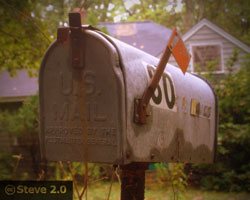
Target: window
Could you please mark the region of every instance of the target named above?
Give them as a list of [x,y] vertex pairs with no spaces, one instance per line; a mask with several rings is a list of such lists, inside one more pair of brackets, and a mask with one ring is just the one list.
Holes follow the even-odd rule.
[[220,44],[209,44],[205,45],[193,45],[192,48],[192,71],[197,72],[206,72],[211,70],[216,72],[223,71],[222,54],[222,48]]

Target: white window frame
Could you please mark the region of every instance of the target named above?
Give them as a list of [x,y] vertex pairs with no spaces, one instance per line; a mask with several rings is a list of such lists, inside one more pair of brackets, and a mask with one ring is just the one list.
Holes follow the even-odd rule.
[[[217,42],[219,41],[214,42],[212,41],[210,42],[194,42],[190,43],[190,51],[191,57],[190,61],[191,65],[191,71],[192,73],[196,73],[196,74],[199,72],[195,72],[194,69],[193,52],[193,47],[196,46],[209,46],[216,45],[220,46],[221,50],[221,70],[211,72],[215,74],[220,74],[225,73],[224,61],[223,44],[222,42]],[[204,72],[200,72],[203,74],[209,73],[206,71]]]

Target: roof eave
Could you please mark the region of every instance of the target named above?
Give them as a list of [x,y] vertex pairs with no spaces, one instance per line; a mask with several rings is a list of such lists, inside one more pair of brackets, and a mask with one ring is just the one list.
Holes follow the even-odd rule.
[[12,96],[8,97],[0,97],[0,103],[5,103],[18,102],[22,102],[28,97],[26,96]]
[[204,18],[200,22],[195,25],[188,31],[182,37],[184,42],[188,40],[189,38],[203,27],[206,26],[213,30],[214,31],[218,34],[225,38],[234,44],[242,49],[248,53],[250,53],[250,47],[239,40],[233,36],[226,32],[222,29],[208,20]]

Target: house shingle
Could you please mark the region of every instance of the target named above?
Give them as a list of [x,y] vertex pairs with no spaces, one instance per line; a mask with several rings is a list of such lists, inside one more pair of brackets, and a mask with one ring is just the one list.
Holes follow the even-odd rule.
[[157,57],[158,56],[163,52],[165,48],[170,36],[171,36],[172,30],[170,29],[155,23],[151,21],[143,21],[141,22],[132,22],[110,23],[100,23],[99,26],[104,27],[106,27],[110,35],[126,43],[146,52],[152,55]]
[[37,78],[35,77],[29,77],[25,70],[19,70],[16,77],[10,77],[8,72],[5,70],[0,76],[0,101],[4,102],[13,101],[19,101],[30,95],[34,95],[38,90],[38,85]]

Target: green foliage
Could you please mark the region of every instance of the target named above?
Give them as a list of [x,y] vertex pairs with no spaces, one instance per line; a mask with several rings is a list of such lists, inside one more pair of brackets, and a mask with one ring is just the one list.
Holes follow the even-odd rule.
[[28,176],[28,173],[26,172],[19,172],[21,173],[17,175],[17,173],[20,161],[22,158],[22,156],[20,155],[12,155],[9,153],[4,152],[0,152],[0,180],[16,180],[17,176],[18,177],[23,180],[26,180]]
[[[250,44],[250,28],[249,24],[250,18],[250,6],[249,1],[241,0],[237,1],[231,0],[218,0],[220,1],[216,1],[216,3],[211,3],[210,5],[206,5],[210,7],[210,8],[206,13],[207,18],[210,19],[219,26],[223,28],[226,31],[230,33],[243,41],[248,44]],[[210,11],[213,10],[213,12]]]
[[30,135],[31,137],[38,136],[39,126],[39,110],[38,99],[38,95],[34,95],[36,96],[31,96],[26,99],[23,103],[23,104],[17,111],[13,112],[7,111],[7,110],[0,112],[0,131],[6,131],[11,134],[18,136],[22,136],[26,135],[26,136]]
[[202,188],[214,190],[237,191],[246,191],[250,192],[250,164],[249,160],[250,148],[250,92],[250,55],[248,55],[238,72],[234,72],[232,66],[237,60],[237,53],[236,51],[227,64],[227,73],[225,79],[218,80],[213,76],[211,74],[206,76],[214,83],[214,87],[218,96],[219,102],[219,132],[218,137],[217,162],[213,165],[194,165],[194,174],[200,174]]
[[1,152],[0,155],[0,180],[8,180],[12,179],[13,174],[14,164],[13,159],[11,155],[7,153]]
[[137,1],[131,6],[130,7],[128,2],[124,2],[123,6],[127,14],[126,19],[126,21],[136,21],[151,20],[155,22],[156,23],[166,26],[170,28],[173,28],[180,25],[181,17],[180,12],[176,12],[177,4],[175,1],[163,0],[159,1],[155,0],[150,0],[146,1]]
[[136,21],[151,20],[164,26],[171,28],[178,27],[183,33],[205,17],[221,27],[225,30],[250,45],[250,22],[249,2],[244,0],[235,1],[231,0],[219,0],[215,1],[207,0],[182,0],[181,2],[176,0],[150,0],[146,1],[138,0],[134,1],[120,0],[84,0],[63,1],[37,0],[33,1],[27,0],[13,0],[9,1],[5,0],[0,0],[0,16],[1,20],[0,27],[0,73],[4,68],[9,71],[11,75],[15,75],[17,70],[22,69],[26,69],[30,76],[36,75],[44,53],[48,46],[56,37],[56,31],[59,26],[68,26],[68,13],[74,10],[81,9],[85,12],[83,20],[83,23],[96,26],[98,22],[119,21]]
[[21,1],[15,0],[10,1],[0,0],[0,16],[1,20],[0,27],[0,74],[3,68],[5,68],[9,71],[11,75],[15,75],[17,69],[26,69],[30,75],[35,75],[34,70],[38,69],[40,64],[41,58],[44,52],[48,46],[50,42],[48,38],[44,37],[46,34],[46,30],[40,19],[32,16],[32,5],[30,1],[26,0]]
[[61,1],[48,1],[50,0],[37,1],[21,0],[23,1],[15,0],[8,1],[6,0],[0,0],[0,17],[1,21],[0,26],[0,74],[3,69],[7,69],[11,76],[16,76],[16,70],[25,69],[30,76],[36,76],[43,56],[50,43],[56,38],[56,31],[59,26],[68,26],[68,13],[77,8],[84,6],[89,13],[84,22],[96,26],[100,18],[96,17],[100,14],[104,15],[105,19],[107,9],[93,9],[99,5],[100,7],[103,2],[102,0],[98,0],[84,1],[83,5],[81,0],[76,0],[67,2]]
[[172,188],[174,193],[181,192],[185,192],[187,185],[187,176],[184,172],[184,164],[182,163],[170,163],[166,164],[162,163],[156,163],[155,166],[156,170],[156,174],[157,182],[162,186],[166,187],[170,187]]
[[125,15],[124,20],[134,21],[151,20],[162,25],[172,28],[177,27],[184,33],[197,23],[203,18],[206,18],[210,20],[226,31],[248,44],[250,44],[250,28],[249,24],[250,20],[250,10],[249,1],[241,0],[237,1],[231,0],[182,0],[181,3],[178,1],[162,0],[164,1],[150,0],[146,1],[138,0],[130,7],[126,7],[124,2],[124,9],[127,15]]
[[[25,158],[20,161],[25,163],[25,160],[29,160],[31,162],[32,170],[34,175],[38,176],[41,171],[43,167],[41,164],[41,157],[39,147],[39,114],[38,99],[38,95],[35,96],[31,96],[26,99],[23,104],[18,110],[12,111],[5,110],[0,113],[0,131],[7,134],[7,132],[11,136],[17,137],[18,143],[21,144],[18,154],[22,154],[29,155],[29,158]],[[17,177],[23,178],[21,173]],[[14,167],[18,167],[18,164]]]
[[[94,182],[100,179],[102,180],[109,179],[109,178],[111,174],[112,168],[110,165],[104,164],[100,164],[88,163],[88,182]],[[86,171],[85,167],[85,163],[81,162],[72,162],[71,165],[73,174],[73,178],[81,185],[84,183],[84,179]],[[63,163],[63,167],[65,171],[65,173],[62,173],[62,170],[61,165],[60,167],[58,163],[56,166],[55,176],[51,176],[50,178],[52,179],[61,180],[72,180],[72,177],[67,168],[67,164],[65,163]]]
[[250,123],[250,93],[249,95],[250,87],[250,55],[248,55],[245,60],[242,67],[237,74],[233,73],[230,64],[228,69],[229,73],[227,74],[226,79],[221,81],[220,86],[223,89],[218,89],[217,92],[220,99],[219,105],[220,109],[220,121],[224,123],[229,122],[237,124],[243,124]]

